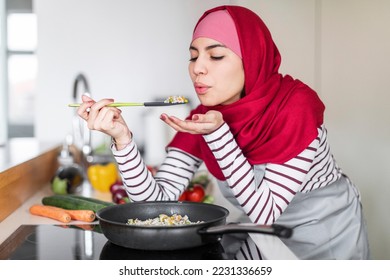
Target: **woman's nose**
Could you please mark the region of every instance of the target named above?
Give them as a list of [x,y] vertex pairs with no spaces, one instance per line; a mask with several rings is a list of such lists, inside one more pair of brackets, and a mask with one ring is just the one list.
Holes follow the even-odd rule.
[[207,68],[205,64],[202,60],[198,58],[194,63],[193,67],[193,71],[195,75],[203,75],[207,73]]

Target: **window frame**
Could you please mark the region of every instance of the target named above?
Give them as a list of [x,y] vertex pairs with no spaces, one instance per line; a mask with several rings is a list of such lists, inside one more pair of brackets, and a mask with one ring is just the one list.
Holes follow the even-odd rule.
[[34,124],[24,124],[12,123],[10,120],[10,112],[8,108],[10,97],[9,72],[8,65],[10,57],[14,55],[36,55],[36,50],[11,50],[8,48],[7,35],[7,27],[8,17],[10,14],[21,13],[34,13],[33,8],[33,0],[0,0],[4,10],[4,16],[2,16],[1,29],[2,29],[1,40],[2,44],[1,51],[4,58],[1,71],[0,72],[2,84],[0,91],[2,98],[1,102],[3,108],[1,108],[4,113],[0,117],[4,123],[0,123],[0,133],[4,134],[6,139],[0,139],[0,144],[7,141],[12,138],[23,137],[35,137],[34,128]]

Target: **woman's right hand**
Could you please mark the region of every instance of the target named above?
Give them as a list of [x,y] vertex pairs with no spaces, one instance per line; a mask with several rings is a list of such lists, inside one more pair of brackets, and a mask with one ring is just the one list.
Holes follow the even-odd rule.
[[99,131],[104,133],[112,137],[116,144],[117,149],[123,148],[131,142],[132,137],[131,132],[128,127],[121,114],[121,110],[115,107],[109,107],[105,106],[115,101],[112,99],[103,99],[97,102],[85,95],[82,96],[83,103],[80,106],[77,111],[78,115],[87,122],[88,129]]

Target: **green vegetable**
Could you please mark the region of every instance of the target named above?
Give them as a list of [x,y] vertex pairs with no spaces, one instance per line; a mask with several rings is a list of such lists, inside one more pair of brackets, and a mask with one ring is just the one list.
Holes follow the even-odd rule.
[[56,194],[66,194],[75,192],[77,188],[81,185],[84,179],[81,168],[75,164],[70,166],[62,167],[57,171],[55,176],[52,178],[51,183],[52,191]]
[[114,203],[106,201],[101,200],[94,198],[82,196],[76,195],[68,195],[77,199],[80,199],[96,203],[101,204],[108,206],[115,205]]
[[199,175],[193,178],[191,182],[190,181],[190,186],[194,185],[195,184],[199,184],[203,186],[205,188],[207,187],[210,181],[210,180],[207,174],[202,174],[200,175]]
[[202,202],[205,203],[207,203],[212,204],[214,201],[214,197],[210,195],[206,195],[203,200]]
[[42,200],[43,205],[47,205],[54,206],[70,210],[91,210],[95,212],[110,205],[114,205],[114,204],[99,200],[90,198],[80,197],[72,195],[55,195],[51,196],[45,197]]
[[52,191],[56,194],[67,194],[68,186],[69,185],[68,182],[70,182],[66,179],[61,179],[60,177],[56,176],[55,176],[52,181],[51,185],[52,187]]

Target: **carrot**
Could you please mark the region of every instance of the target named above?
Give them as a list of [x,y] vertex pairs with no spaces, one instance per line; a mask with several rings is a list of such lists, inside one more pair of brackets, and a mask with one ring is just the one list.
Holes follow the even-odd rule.
[[95,212],[91,210],[65,210],[71,217],[72,220],[75,220],[87,222],[92,222],[95,220],[96,216],[95,217]]
[[64,211],[68,214],[69,214],[72,220],[75,220],[87,222],[92,222],[95,220],[96,216],[94,211],[90,210],[73,210],[63,209],[58,207],[52,206],[47,206],[47,207]]
[[31,214],[45,217],[57,220],[64,223],[69,223],[71,220],[71,216],[62,209],[58,208],[59,209],[54,209],[50,207],[48,207],[44,205],[32,205],[29,210]]

